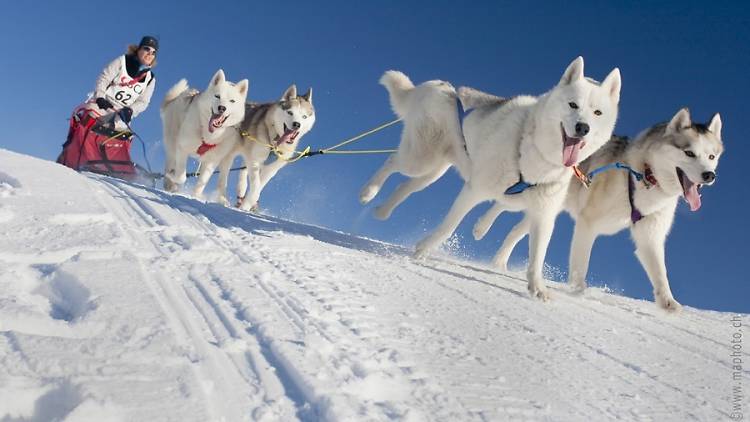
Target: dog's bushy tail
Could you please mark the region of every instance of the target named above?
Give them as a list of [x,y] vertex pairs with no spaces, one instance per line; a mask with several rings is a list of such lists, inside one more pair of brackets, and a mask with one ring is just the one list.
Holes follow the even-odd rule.
[[459,98],[464,109],[471,109],[491,105],[502,104],[510,100],[508,98],[500,97],[490,94],[468,87],[460,87],[457,92]]
[[181,79],[171,88],[169,90],[166,94],[163,102],[160,108],[164,109],[167,105],[173,101],[178,97],[185,91],[188,89],[188,83],[186,79]]
[[407,100],[408,94],[414,87],[414,85],[407,75],[399,71],[393,70],[389,70],[384,73],[379,82],[386,88],[389,93],[391,105],[394,111],[399,117],[403,118],[406,113],[407,108]]

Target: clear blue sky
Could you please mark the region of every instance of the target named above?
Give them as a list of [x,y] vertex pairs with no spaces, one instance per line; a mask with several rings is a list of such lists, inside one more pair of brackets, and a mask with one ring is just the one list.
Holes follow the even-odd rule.
[[[69,112],[90,91],[101,68],[146,33],[160,37],[161,45],[156,70],[157,88],[150,108],[135,121],[134,127],[149,144],[149,158],[156,168],[164,165],[158,107],[167,89],[183,76],[201,90],[218,67],[224,69],[231,81],[249,77],[251,100],[264,101],[277,98],[292,81],[304,90],[312,85],[317,113],[316,127],[302,142],[317,147],[326,146],[393,118],[384,89],[376,81],[385,69],[401,69],[416,82],[437,78],[503,95],[543,93],[555,84],[567,64],[579,54],[585,58],[587,75],[601,80],[616,65],[624,78],[617,133],[631,136],[650,125],[670,118],[680,107],[688,106],[696,120],[705,121],[715,112],[722,112],[726,153],[721,159],[716,185],[703,191],[703,207],[694,214],[681,202],[667,246],[667,264],[674,296],[685,305],[711,309],[750,312],[750,285],[745,274],[748,231],[747,164],[742,164],[750,155],[746,128],[748,90],[750,6],[745,2],[552,2],[317,2],[184,1],[180,2],[92,3],[47,1],[7,3],[0,15],[0,38],[6,46],[0,76],[4,82],[0,102],[3,131],[0,147],[54,160],[64,139]],[[356,201],[359,188],[382,163],[385,156],[319,156],[288,166],[269,184],[260,205],[272,214],[410,246],[441,221],[462,184],[454,172],[404,203],[386,223],[371,218],[371,206],[363,207]],[[627,231],[616,236],[599,239],[593,253],[589,279],[595,285],[605,284],[629,296],[652,300],[651,285],[635,257]],[[459,228],[459,253],[487,261],[519,216],[503,215],[484,240],[475,243],[469,231],[488,204],[476,208]],[[567,215],[560,216],[547,257],[548,264],[565,272],[573,223]],[[362,141],[357,147],[394,147],[401,128],[392,128]],[[523,264],[527,254],[525,241],[511,258],[511,263]],[[403,177],[392,177],[382,191],[388,195]],[[135,145],[134,158],[143,163],[139,146]]]

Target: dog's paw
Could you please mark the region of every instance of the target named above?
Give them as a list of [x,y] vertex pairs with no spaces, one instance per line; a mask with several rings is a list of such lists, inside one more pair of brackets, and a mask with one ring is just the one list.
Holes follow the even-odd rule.
[[500,256],[495,256],[492,261],[492,265],[501,271],[506,272],[508,272],[508,263],[507,258]]
[[479,219],[474,226],[472,232],[474,239],[478,241],[482,239],[486,235],[490,228],[490,224],[487,224],[483,219]]
[[238,205],[238,208],[244,211],[251,212],[257,211],[258,207],[257,203],[251,203],[248,201],[244,201]]
[[583,293],[587,288],[587,283],[583,280],[568,280],[568,284],[572,292],[577,293]]
[[669,312],[680,312],[682,309],[682,305],[677,301],[670,295],[657,295],[656,298],[657,304],[663,309]]
[[230,201],[223,195],[221,195],[217,197],[217,202],[222,205],[226,207],[230,207],[231,205]]
[[360,193],[359,198],[360,204],[364,205],[370,202],[377,194],[379,190],[376,186],[372,185],[368,185],[363,187]]
[[549,293],[547,289],[543,284],[539,283],[535,283],[531,282],[533,283],[529,283],[528,288],[530,294],[532,298],[540,300],[543,302],[548,302],[550,298]]
[[381,220],[387,220],[391,215],[391,210],[388,209],[384,206],[377,206],[373,212],[373,215],[376,219]]

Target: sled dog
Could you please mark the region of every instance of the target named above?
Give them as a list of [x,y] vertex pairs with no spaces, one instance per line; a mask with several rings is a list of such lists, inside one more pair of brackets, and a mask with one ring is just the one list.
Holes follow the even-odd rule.
[[164,186],[167,191],[177,191],[185,182],[188,156],[195,156],[203,161],[212,157],[225,155],[227,146],[221,146],[222,136],[226,129],[242,121],[245,111],[244,105],[248,92],[249,84],[247,78],[235,84],[226,80],[223,70],[218,70],[212,78],[205,92],[200,92],[195,89],[189,89],[187,80],[182,79],[168,91],[161,106],[164,142],[166,157]]
[[[595,239],[600,235],[611,235],[629,227],[636,247],[635,253],[653,285],[655,301],[662,308],[675,312],[682,307],[673,297],[667,276],[664,247],[667,235],[672,224],[678,199],[682,196],[694,212],[701,207],[700,186],[714,184],[719,158],[723,151],[721,136],[722,122],[719,114],[715,114],[708,124],[693,123],[687,109],[680,109],[669,122],[656,125],[644,131],[632,141],[616,136],[605,146],[581,164],[581,170],[586,173],[612,163],[621,162],[645,176],[641,182],[627,171],[611,170],[595,175],[588,189],[579,183],[570,184],[564,207],[576,221],[569,259],[569,284],[576,290],[585,290],[590,255]],[[506,269],[509,256],[515,246],[529,230],[529,221],[525,216],[508,235],[494,260],[496,265]],[[503,209],[493,206],[476,224],[474,234],[477,239],[481,238]]]
[[[451,134],[464,134],[450,137],[452,141],[464,141],[451,147],[454,154],[463,150],[463,157],[456,162],[465,183],[444,220],[436,230],[416,245],[415,257],[422,257],[446,240],[470,210],[483,201],[494,200],[506,210],[526,211],[530,229],[530,261],[527,273],[528,288],[532,297],[548,300],[548,293],[543,281],[543,262],[556,217],[562,207],[573,172],[573,167],[596,151],[610,139],[617,117],[621,83],[620,72],[616,68],[600,83],[584,76],[584,60],[579,56],[568,66],[559,82],[552,90],[538,97],[520,96],[503,101],[485,101],[486,96],[477,98],[475,90],[459,89],[457,94],[464,110],[470,113],[461,121],[456,101],[428,102],[410,102],[412,90],[399,88],[395,101],[407,107],[404,114],[405,125],[416,128],[417,143],[426,144],[435,137],[419,136],[432,134],[430,116],[445,115],[444,124]],[[445,85],[431,89],[445,91]]]
[[[298,97],[296,85],[290,85],[278,101],[267,103],[249,103],[245,105],[245,116],[238,129],[229,130],[224,133],[222,142],[232,146],[224,156],[214,160],[202,160],[201,176],[196,187],[196,193],[200,194],[212,172],[219,164],[220,174],[218,184],[218,200],[225,205],[229,205],[226,195],[227,183],[231,166],[237,154],[243,157],[245,169],[240,170],[237,187],[238,206],[245,211],[256,208],[262,190],[271,178],[293,158],[294,152],[302,137],[312,129],[316,118],[312,98],[312,87],[303,95]],[[267,159],[274,148],[276,159],[266,164]]]

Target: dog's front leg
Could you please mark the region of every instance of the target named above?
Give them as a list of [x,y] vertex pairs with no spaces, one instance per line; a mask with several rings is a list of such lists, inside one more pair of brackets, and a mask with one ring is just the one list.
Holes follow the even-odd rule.
[[265,187],[270,180],[272,178],[276,175],[279,170],[288,164],[288,162],[277,158],[277,159],[267,165],[263,165],[260,171],[260,184],[258,196],[260,195],[260,193]]
[[374,216],[381,220],[385,220],[389,218],[395,208],[408,198],[414,192],[420,191],[433,183],[443,175],[451,166],[449,163],[439,167],[432,172],[420,177],[413,178],[401,183],[384,204],[377,207],[374,212]]
[[196,199],[203,200],[204,196],[203,194],[206,186],[216,167],[216,161],[202,161],[200,165],[200,172],[195,186],[193,195]]
[[494,222],[499,216],[502,212],[506,210],[505,206],[501,203],[496,201],[490,209],[481,217],[477,221],[474,226],[473,231],[473,235],[476,240],[481,240],[487,233]]
[[525,213],[523,219],[512,228],[511,232],[506,237],[502,245],[494,257],[492,263],[503,271],[508,271],[508,260],[514,248],[521,239],[529,233],[530,224],[530,220]]
[[397,171],[397,165],[396,152],[388,157],[388,158],[381,168],[377,171],[360,191],[359,199],[362,204],[367,204],[375,197],[388,177]]
[[414,254],[415,258],[422,258],[430,251],[437,247],[450,237],[468,212],[475,207],[478,203],[487,198],[480,195],[472,189],[467,182],[464,186],[454,202],[449,212],[443,221],[437,229],[427,237],[418,243]]
[[529,247],[529,266],[527,271],[528,289],[532,297],[545,301],[549,300],[549,294],[544,282],[543,273],[544,260],[554,227],[556,212],[547,212],[536,214],[528,214],[526,218],[530,218]]
[[257,207],[257,202],[259,197],[260,179],[260,172],[261,164],[257,162],[247,162],[248,172],[249,191],[246,192],[240,206],[241,210],[250,211]]
[[590,228],[588,223],[581,217],[576,223],[570,249],[568,283],[570,287],[577,291],[582,291],[586,289],[587,284],[585,279],[588,271],[591,251],[597,235]]
[[665,255],[664,246],[667,234],[672,223],[674,210],[661,210],[643,218],[631,226],[631,233],[636,246],[636,255],[646,272],[653,286],[655,300],[659,306],[668,311],[677,311],[681,310],[681,304],[674,299],[669,284],[665,262]]
[[234,160],[234,154],[230,153],[222,159],[219,165],[220,172],[217,183],[217,201],[225,206],[230,206],[230,203],[227,198],[227,187],[229,174]]

